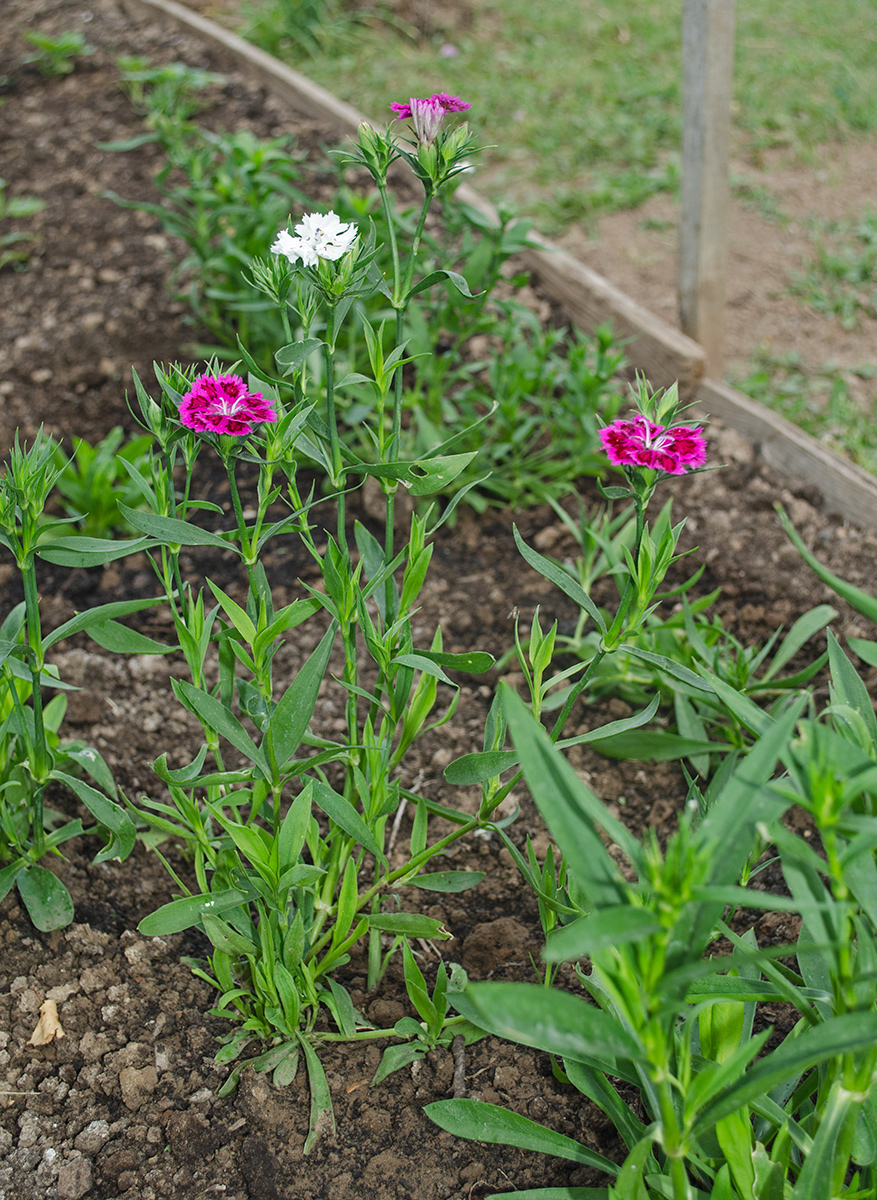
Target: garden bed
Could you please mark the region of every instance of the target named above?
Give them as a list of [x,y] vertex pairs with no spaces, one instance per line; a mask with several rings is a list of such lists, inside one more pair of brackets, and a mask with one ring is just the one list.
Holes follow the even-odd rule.
[[[344,1045],[323,1055],[338,1126],[305,1158],[308,1106],[304,1074],[284,1090],[247,1070],[233,1095],[216,1098],[228,1070],[212,1062],[224,1022],[203,1015],[216,999],[179,958],[205,951],[197,934],[147,940],[135,931],[139,921],[174,894],[159,860],[140,844],[126,864],[91,865],[95,847],[74,842],[65,859],[52,862],[76,901],[75,924],[52,934],[38,934],[11,896],[0,907],[0,1091],[0,1189],[10,1200],[226,1197],[231,1200],[309,1197],[450,1200],[537,1185],[597,1185],[602,1179],[586,1168],[502,1147],[486,1147],[441,1133],[420,1111],[425,1104],[464,1088],[468,1097],[499,1101],[613,1156],[619,1149],[606,1118],[556,1081],[544,1056],[488,1038],[467,1049],[462,1064],[444,1049],[371,1089],[380,1048]],[[23,264],[0,272],[4,334],[1,393],[4,453],[17,429],[30,438],[41,424],[54,436],[98,441],[116,423],[133,429],[124,399],[133,368],[148,381],[153,361],[182,360],[196,335],[166,296],[172,244],[152,217],[116,207],[102,192],[149,200],[159,154],[149,145],[125,154],[99,150],[96,143],[132,137],[142,126],[119,87],[116,58],[129,53],[221,71],[230,79],[207,119],[217,128],[250,127],[263,137],[292,131],[315,168],[314,195],[325,194],[322,148],[332,133],[310,117],[296,118],[195,39],[150,22],[134,22],[111,0],[8,0],[0,74],[7,77],[0,108],[4,171],[12,195],[43,198],[47,208],[26,223],[37,235]],[[717,610],[730,631],[750,644],[830,597],[802,566],[775,519],[773,502],[782,500],[802,534],[831,568],[860,586],[871,587],[877,538],[825,512],[811,486],[780,483],[740,435],[717,427],[711,432],[710,460],[724,469],[669,484],[677,517],[688,516],[683,546],[707,566],[699,588],[723,587]],[[173,765],[189,761],[200,739],[194,723],[167,709],[174,659],[115,657],[80,635],[56,651],[61,674],[82,689],[71,694],[65,733],[96,745],[129,796],[156,791],[149,764],[166,750]],[[440,534],[422,614],[423,628],[443,627],[446,651],[484,649],[500,656],[511,642],[513,609],[527,622],[538,603],[546,619],[572,620],[571,605],[524,565],[513,546],[510,513],[463,514],[455,528]],[[473,978],[529,979],[539,948],[539,917],[508,855],[489,839],[474,837],[458,846],[455,866],[488,871],[478,889],[439,900],[427,910],[444,921],[455,939],[439,945],[444,960],[461,962]],[[609,761],[584,748],[572,760],[589,783],[634,828],[672,829],[686,784],[674,766]],[[99,570],[38,568],[46,628],[93,604],[154,593],[155,584],[145,562],[122,561]],[[494,679],[466,687],[454,721],[434,735],[411,770],[430,799],[458,799],[441,777],[449,760],[479,746]],[[24,30],[35,27],[53,34],[76,28],[96,49],[70,76],[48,80],[22,63]],[[345,981],[355,1002],[373,1021],[390,1024],[410,1011],[400,974],[373,997],[355,960]],[[556,557],[574,549],[547,508],[515,517],[524,538]],[[297,596],[305,562],[280,549],[264,564],[282,602]],[[27,1044],[44,998],[55,998],[67,1037],[36,1049]],[[199,556],[198,567],[234,594],[243,586],[233,560]],[[582,706],[571,734],[630,711],[618,701]],[[547,839],[535,811],[523,794],[514,839]],[[21,598],[16,573],[6,560],[0,566],[3,615]],[[861,619],[834,600],[838,635],[867,635]],[[311,648],[302,644],[281,663],[290,677]],[[786,940],[784,929],[764,928],[767,939]],[[330,724],[334,714],[324,704],[317,718]],[[424,971],[438,964],[435,954],[424,954]],[[160,623],[141,626],[160,637]]]

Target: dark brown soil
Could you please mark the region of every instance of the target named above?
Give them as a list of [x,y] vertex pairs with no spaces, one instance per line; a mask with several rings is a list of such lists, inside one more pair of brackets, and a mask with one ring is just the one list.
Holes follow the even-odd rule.
[[[67,860],[53,863],[77,903],[75,923],[65,931],[39,935],[10,896],[0,908],[0,1196],[10,1200],[249,1198],[360,1200],[456,1200],[534,1186],[599,1185],[597,1174],[559,1160],[466,1142],[439,1132],[420,1112],[426,1102],[452,1094],[454,1061],[446,1050],[370,1088],[381,1050],[374,1045],[337,1048],[324,1055],[339,1131],[303,1156],[309,1108],[303,1078],[283,1091],[248,1071],[230,1098],[215,1096],[227,1072],[212,1061],[224,1023],[204,1015],[214,997],[179,959],[203,950],[197,935],[147,940],[135,932],[139,920],[173,895],[160,862],[140,844],[127,864],[91,865],[95,846],[74,843]],[[4,450],[18,428],[29,437],[41,423],[58,437],[97,440],[115,424],[131,425],[123,399],[133,368],[149,380],[152,362],[177,360],[196,335],[165,290],[175,249],[155,221],[101,199],[107,187],[130,198],[148,198],[158,161],[150,146],[125,155],[98,150],[95,143],[132,136],[141,126],[118,87],[116,57],[134,53],[226,71],[231,82],[217,97],[210,120],[228,129],[248,125],[264,136],[293,131],[318,163],[327,132],[279,106],[196,43],[149,24],[135,26],[112,0],[6,0],[0,75],[6,76],[0,109],[3,173],[12,196],[40,196],[48,207],[25,225],[37,235],[25,264],[0,271],[0,396]],[[750,643],[830,597],[801,566],[775,520],[773,503],[782,499],[805,537],[836,571],[872,589],[876,538],[822,511],[820,498],[805,485],[777,481],[748,443],[730,430],[713,429],[710,458],[726,467],[671,485],[678,516],[687,515],[688,566],[706,562],[702,588],[723,587],[718,610],[731,632]],[[193,726],[167,702],[174,661],[113,657],[82,637],[61,645],[55,657],[63,677],[76,684],[64,732],[97,745],[130,795],[156,790],[149,763],[167,749],[173,762],[187,761],[198,743]],[[441,622],[447,649],[487,649],[498,655],[509,646],[514,608],[527,620],[538,602],[545,618],[570,622],[571,608],[516,556],[508,512],[466,516],[438,544],[421,618],[427,635]],[[455,936],[439,948],[446,962],[460,961],[474,978],[531,978],[530,956],[539,951],[538,913],[507,855],[491,839],[473,838],[457,848],[455,862],[488,871],[480,887],[431,906]],[[465,1052],[466,1095],[505,1104],[614,1156],[619,1148],[603,1116],[554,1079],[546,1057],[487,1038]],[[672,828],[685,785],[675,767],[610,762],[580,748],[572,761],[593,789],[635,828]],[[133,561],[90,572],[41,568],[40,586],[47,629],[91,604],[151,591],[147,564]],[[459,711],[409,768],[427,796],[460,798],[441,779],[446,762],[478,747],[494,679],[465,688]],[[35,27],[51,34],[80,29],[97,49],[68,78],[46,79],[22,63],[24,29]],[[392,973],[379,995],[367,995],[354,966],[348,982],[355,1002],[375,1022],[391,1023],[410,1011],[400,977]],[[544,552],[561,556],[573,548],[548,510],[517,515],[521,531]],[[265,566],[282,602],[301,593],[297,553],[280,549]],[[39,1049],[28,1045],[41,1002],[56,999],[67,1037]],[[223,559],[192,559],[191,568],[235,592],[243,583]],[[543,850],[548,838],[523,794],[515,839],[531,835]],[[582,707],[577,724],[586,729],[627,710],[617,702]],[[18,581],[9,560],[0,563],[2,613],[20,598]],[[870,635],[862,620],[839,604],[838,635]],[[280,663],[291,673],[310,647],[300,643]],[[329,726],[333,718],[330,695],[318,711]]]

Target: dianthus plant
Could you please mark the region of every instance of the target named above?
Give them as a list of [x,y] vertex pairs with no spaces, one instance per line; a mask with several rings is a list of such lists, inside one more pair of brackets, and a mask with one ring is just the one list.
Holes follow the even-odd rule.
[[[278,305],[288,337],[275,354],[276,374],[262,370],[242,344],[239,363],[227,368],[156,368],[157,394],[137,378],[135,414],[156,440],[148,466],[126,465],[146,508],[123,508],[138,537],[111,547],[82,539],[55,549],[55,561],[86,563],[141,550],[150,554],[189,675],[171,680],[175,698],[200,722],[204,742],[187,764],[173,747],[153,765],[167,792],[137,801],[136,811],[157,833],[184,839],[191,869],[175,870],[158,836],[151,839],[174,877],[176,897],[141,923],[143,933],[162,936],[197,925],[212,943],[209,961],[193,965],[221,993],[215,1012],[234,1023],[219,1060],[237,1063],[226,1086],[232,1087],[245,1060],[287,1082],[304,1059],[314,1099],[313,1137],[332,1111],[315,1047],[322,1041],[359,1038],[412,1039],[412,1029],[373,1029],[355,1009],[336,972],[361,951],[369,988],[378,984],[393,952],[402,948],[414,991],[422,979],[407,940],[449,937],[439,921],[405,909],[398,890],[403,884],[431,892],[459,891],[478,883],[480,874],[428,869],[455,841],[491,819],[441,806],[414,792],[404,762],[416,738],[450,719],[457,703],[459,673],[485,672],[494,661],[487,653],[446,654],[440,628],[424,641],[412,622],[430,562],[433,535],[454,508],[414,510],[404,530],[394,503],[399,490],[419,499],[446,487],[473,458],[441,444],[415,462],[400,458],[401,372],[405,362],[405,312],[413,295],[446,280],[468,293],[464,279],[446,270],[418,276],[418,243],[430,206],[472,151],[467,126],[437,130],[433,120],[429,145],[400,145],[394,132],[363,127],[350,155],[369,166],[389,208],[387,169],[394,158],[407,158],[424,184],[424,204],[414,236],[404,252],[391,219],[391,277],[376,270],[374,241],[329,212],[294,216],[252,268],[254,284]],[[374,392],[368,461],[340,440],[335,415],[336,392],[354,380],[335,377],[335,353],[341,335],[364,339],[371,373],[354,379]],[[265,548],[296,540],[311,568],[291,599],[277,606]],[[348,498],[370,478],[385,497],[382,537],[348,515]],[[241,564],[239,584],[228,588],[198,574],[198,554],[219,552]],[[379,289],[394,309],[394,330],[374,329],[357,313],[356,301]],[[475,1032],[464,1019],[437,1017],[426,1031],[426,1043]],[[110,621],[99,633],[106,645],[123,644],[127,631]],[[198,476],[218,469],[221,481],[207,500],[199,491]],[[412,820],[403,850],[397,844],[405,809]],[[336,720],[313,721],[318,704]]]

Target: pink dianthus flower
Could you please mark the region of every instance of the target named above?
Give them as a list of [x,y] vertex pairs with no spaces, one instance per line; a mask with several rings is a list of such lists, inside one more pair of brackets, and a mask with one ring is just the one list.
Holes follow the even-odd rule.
[[277,421],[277,415],[271,403],[259,393],[250,393],[243,379],[236,375],[201,375],[194,380],[191,388],[182,398],[179,410],[180,420],[185,427],[197,432],[245,436],[252,433],[255,424]]
[[389,105],[399,120],[411,119],[419,142],[429,145],[434,141],[441,127],[445,115],[462,112],[471,108],[471,103],[441,91],[423,99],[411,97],[408,103],[393,102]]
[[664,427],[639,414],[629,421],[617,420],[600,430],[599,435],[610,462],[616,465],[659,470],[671,475],[681,475],[704,464],[706,457],[706,442],[699,428],[683,426]]

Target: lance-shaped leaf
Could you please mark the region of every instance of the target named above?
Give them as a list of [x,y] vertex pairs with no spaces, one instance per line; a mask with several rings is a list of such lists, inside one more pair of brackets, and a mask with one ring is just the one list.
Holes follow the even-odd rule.
[[275,360],[283,375],[288,376],[301,367],[311,355],[327,344],[323,341],[313,338],[309,338],[285,345],[275,352]]
[[124,860],[131,853],[136,836],[136,829],[124,809],[85,782],[58,770],[50,772],[50,777],[63,783],[71,789],[94,817],[110,833],[110,839],[107,845],[96,857],[94,861],[98,863],[112,859]]
[[819,578],[854,608],[877,624],[877,598],[838,577],[821,564],[809,550],[801,539],[783,508],[777,504],[777,512],[782,526],[803,559]]
[[727,752],[733,748],[730,744],[686,737],[660,730],[647,730],[639,733],[627,732],[608,737],[596,737],[588,739],[596,751],[606,757],[639,762],[660,762],[715,752]]
[[190,546],[213,546],[234,551],[239,554],[239,548],[232,541],[192,523],[174,518],[132,509],[120,502],[119,509],[132,526],[162,544],[174,544]]
[[597,829],[602,829],[619,845],[632,864],[638,867],[641,857],[641,847],[636,839],[575,773],[524,704],[507,685],[501,684],[502,702],[512,739],[517,750],[530,791],[557,844],[564,847],[570,870],[580,881],[595,904],[611,906],[626,902],[628,886],[604,845]]
[[840,646],[833,633],[829,630],[827,634],[831,680],[831,694],[834,703],[848,706],[858,713],[863,722],[871,741],[872,748],[877,748],[877,719],[865,684]]
[[450,763],[443,772],[445,780],[454,786],[466,786],[477,785],[496,777],[506,770],[516,766],[519,761],[518,751],[485,751],[464,755]]
[[540,574],[554,584],[578,605],[586,611],[602,634],[606,633],[606,624],[596,605],[580,586],[561,566],[532,549],[523,541],[516,527],[513,527],[514,538],[519,551],[529,565]]
[[595,913],[580,918],[552,933],[542,956],[549,962],[559,962],[572,961],[591,956],[594,951],[629,942],[644,939],[661,928],[655,914],[647,910],[628,905],[611,908],[604,908]]
[[145,936],[162,936],[182,931],[199,923],[204,913],[218,914],[237,907],[247,900],[246,894],[236,889],[226,889],[219,892],[181,898],[167,903],[143,919],[138,926],[138,931]]
[[414,876],[404,881],[406,885],[429,891],[447,893],[457,893],[465,891],[478,885],[484,877],[484,872],[454,871],[445,871]]
[[666,656],[654,653],[630,644],[623,644],[618,647],[618,653],[626,653],[635,658],[657,667],[665,673],[685,683],[698,692],[710,694],[714,691],[713,687],[702,678],[683,665]]
[[389,464],[357,464],[356,472],[380,478],[394,479],[403,484],[412,495],[421,496],[433,494],[446,488],[475,459],[477,451],[439,456]]
[[87,568],[104,564],[150,548],[156,544],[149,536],[124,540],[76,537],[62,538],[45,543],[38,548],[37,553],[40,558],[56,565]]
[[404,935],[408,937],[449,939],[451,935],[439,920],[416,913],[397,912],[391,913],[371,914],[368,919],[369,928],[393,934]]
[[406,300],[442,281],[450,282],[462,296],[469,298],[475,298],[470,290],[467,280],[459,273],[446,269],[440,269],[430,273],[413,286],[409,292]]
[[[571,1138],[540,1125],[516,1113],[482,1101],[467,1099],[435,1101],[425,1107],[424,1111],[439,1127],[457,1136],[494,1144],[504,1144],[551,1155],[594,1167],[614,1176],[618,1174],[618,1166],[603,1156]],[[554,1194],[559,1198],[573,1196],[578,1190],[561,1189]],[[591,1194],[606,1196],[605,1190],[601,1189]],[[521,1194],[538,1196],[541,1192]]]
[[97,621],[88,627],[88,634],[99,646],[114,653],[144,655],[163,655],[173,652],[177,647],[165,644],[113,620]]
[[44,640],[44,646],[48,648],[63,639],[84,630],[89,630],[91,626],[155,606],[163,602],[163,596],[153,599],[144,599],[114,602],[98,606],[80,613],[56,628]]
[[273,738],[275,756],[279,767],[288,761],[304,737],[313,714],[321,682],[325,676],[337,628],[333,624],[304,664],[279,701],[271,716],[268,728]]
[[440,666],[472,674],[481,674],[490,669],[495,663],[495,659],[491,654],[481,651],[475,651],[460,653],[453,653],[431,650],[416,650],[418,655]]
[[184,680],[171,679],[172,687],[179,700],[191,712],[205,722],[207,726],[226,738],[246,759],[256,765],[266,779],[271,779],[271,772],[263,753],[255,744],[240,722],[221,701]]
[[589,1064],[645,1061],[644,1053],[636,1038],[606,1012],[571,993],[530,983],[476,983],[468,985],[461,997],[453,997],[454,1006],[473,1023],[489,1032],[517,1043]]
[[358,812],[346,799],[320,780],[313,780],[313,800],[323,812],[351,837],[377,858],[380,862],[385,863],[386,859],[382,849]]

